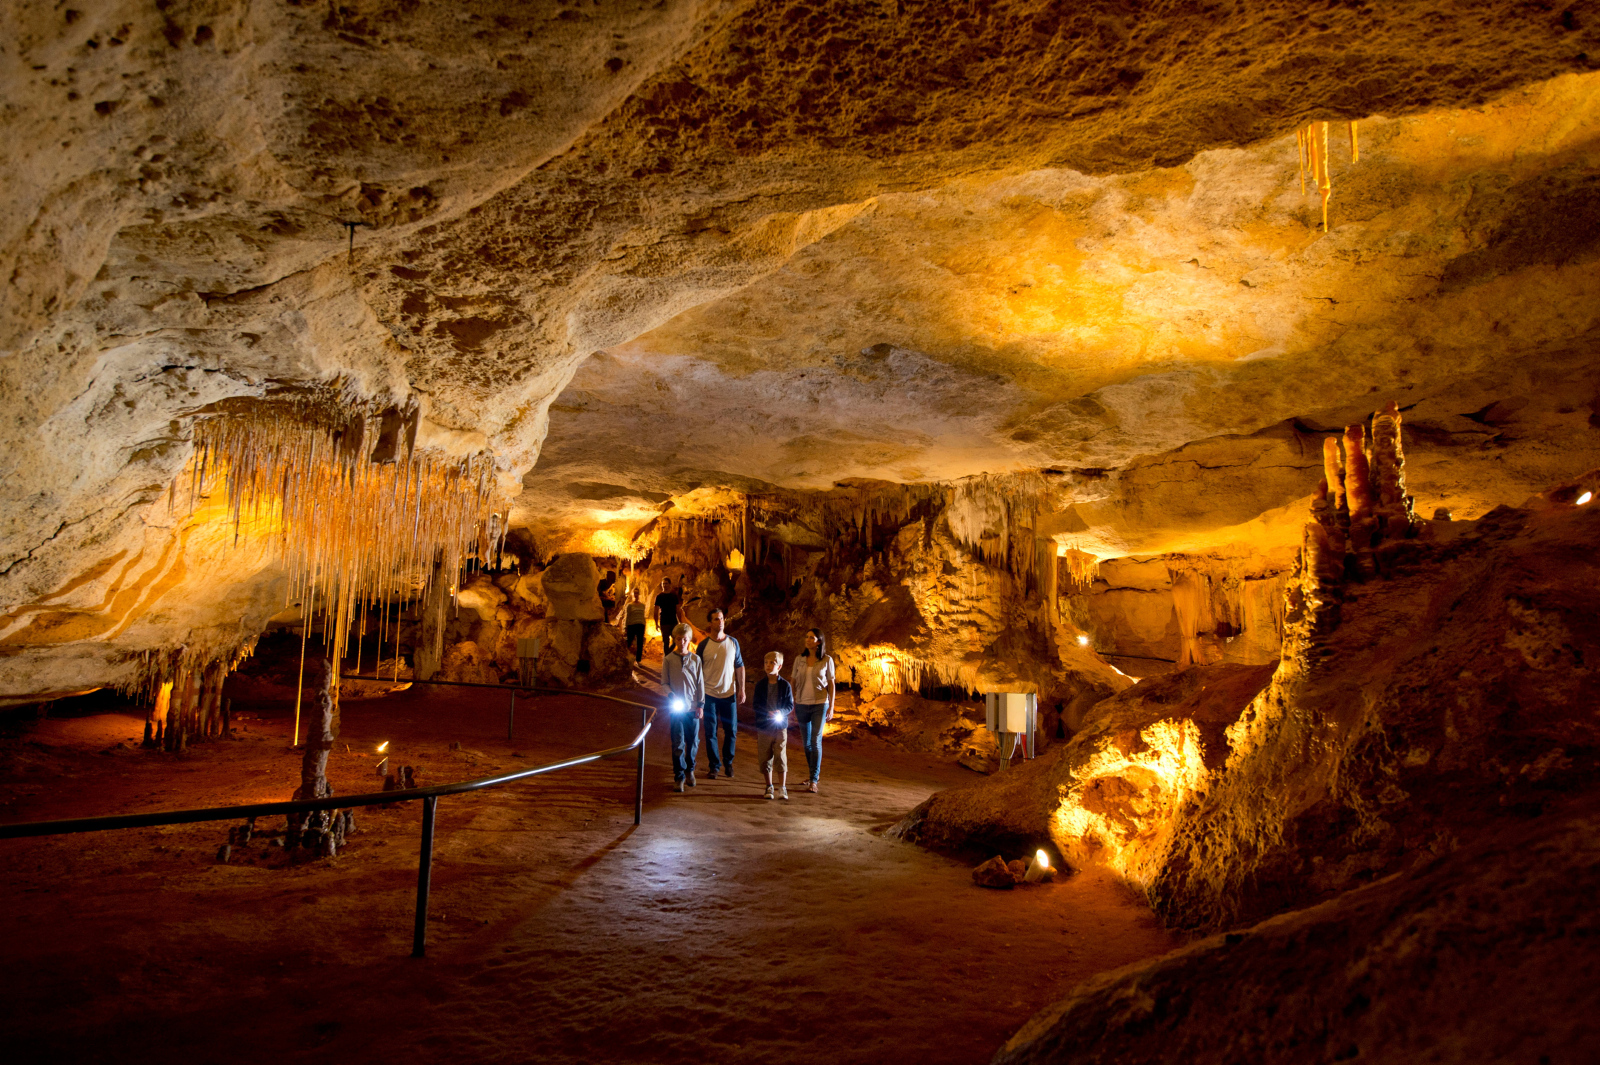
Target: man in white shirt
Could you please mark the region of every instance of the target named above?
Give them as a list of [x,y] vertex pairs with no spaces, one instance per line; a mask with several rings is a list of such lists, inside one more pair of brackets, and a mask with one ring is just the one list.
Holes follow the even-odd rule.
[[[737,705],[746,701],[745,669],[738,641],[725,632],[725,612],[713,608],[708,617],[709,634],[697,647],[705,683],[705,711],[706,754],[709,765],[708,779],[715,779],[719,770],[731,779],[736,745]],[[718,728],[724,733],[720,753],[717,744]]]

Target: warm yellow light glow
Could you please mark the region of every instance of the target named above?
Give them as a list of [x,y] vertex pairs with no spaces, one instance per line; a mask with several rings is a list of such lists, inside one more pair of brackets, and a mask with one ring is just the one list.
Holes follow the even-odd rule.
[[1050,863],[1046,852],[1041,849],[1036,851],[1036,861],[1041,868],[1049,868]]
[[590,533],[583,549],[584,553],[607,558],[636,558],[636,547],[626,535],[614,529],[597,529]]
[[1576,499],[1576,505],[1584,505],[1591,501],[1593,497],[1593,493],[1589,491],[1585,491]]
[[728,554],[726,565],[730,571],[741,571],[745,565],[745,558],[742,552],[737,549],[735,549]]
[[1073,782],[1061,788],[1061,804],[1051,817],[1050,837],[1065,858],[1106,867],[1136,885],[1148,885],[1163,861],[1182,807],[1208,779],[1199,725],[1189,719],[1165,719],[1139,729],[1137,745],[1106,744],[1075,767]]
[[1081,647],[1085,647],[1089,646],[1090,640],[1088,636],[1084,634],[1077,635],[1077,642]]
[[384,753],[389,746],[389,741],[385,741],[376,748],[377,753]]

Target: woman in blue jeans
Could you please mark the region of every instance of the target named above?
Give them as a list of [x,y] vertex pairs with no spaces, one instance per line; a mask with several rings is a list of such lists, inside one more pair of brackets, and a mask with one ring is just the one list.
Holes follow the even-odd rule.
[[821,760],[821,742],[824,725],[832,716],[835,698],[835,662],[826,652],[825,637],[820,629],[811,628],[805,638],[805,649],[797,656],[790,677],[795,705],[794,711],[801,728],[809,774],[809,781],[805,790],[815,794],[818,790]]

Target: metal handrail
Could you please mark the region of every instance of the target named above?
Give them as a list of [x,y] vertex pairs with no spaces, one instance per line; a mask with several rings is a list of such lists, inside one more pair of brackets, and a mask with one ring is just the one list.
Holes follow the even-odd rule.
[[635,825],[642,823],[644,744],[659,708],[647,704],[596,693],[568,689],[426,681],[451,686],[512,688],[603,699],[641,709],[641,727],[637,735],[627,744],[511,772],[431,787],[308,800],[298,800],[150,813],[0,824],[0,840],[190,823],[304,813],[422,800],[423,813],[418,875],[418,891],[412,957],[424,957],[436,806],[441,796],[471,792],[621,755],[636,749],[638,753],[635,804]]

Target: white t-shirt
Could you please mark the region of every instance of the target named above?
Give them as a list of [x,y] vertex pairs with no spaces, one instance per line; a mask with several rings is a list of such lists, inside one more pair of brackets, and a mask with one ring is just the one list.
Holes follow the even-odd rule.
[[795,662],[791,672],[791,683],[794,693],[794,700],[797,705],[826,705],[829,701],[829,689],[835,678],[835,665],[831,656],[825,656],[820,659],[810,656],[800,656]]
[[719,641],[708,637],[699,644],[698,651],[703,663],[706,695],[718,698],[731,698],[737,694],[735,670],[744,666],[738,641],[729,635]]

